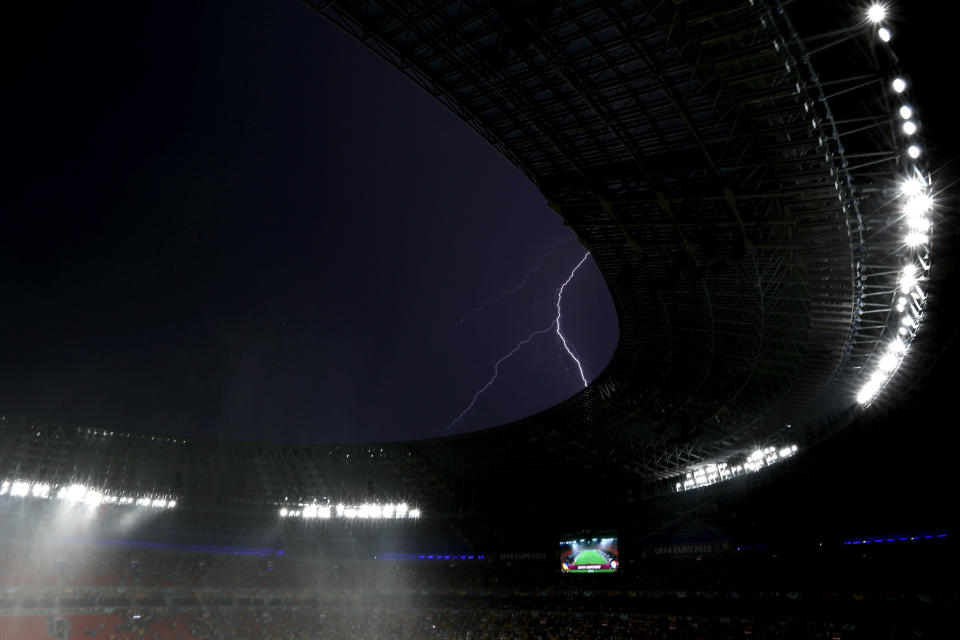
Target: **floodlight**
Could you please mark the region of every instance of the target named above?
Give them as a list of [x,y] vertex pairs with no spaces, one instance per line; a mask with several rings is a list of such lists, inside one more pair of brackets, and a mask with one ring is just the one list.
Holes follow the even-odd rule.
[[913,287],[917,284],[917,270],[916,266],[912,264],[908,264],[903,269],[901,275],[901,292],[906,294],[910,292]]
[[904,122],[902,127],[905,134],[912,135],[916,133],[917,129],[917,125],[912,121],[908,120]]
[[911,145],[907,150],[908,155],[913,159],[919,158],[920,154],[920,148],[915,145]]
[[900,107],[899,113],[902,119],[907,120],[911,118],[913,113],[911,108],[905,105]]
[[911,230],[917,232],[926,232],[930,228],[930,221],[921,215],[917,216],[912,216],[908,218],[907,223]]
[[9,481],[5,480],[0,485],[0,495],[4,495],[9,491],[11,484]]
[[884,42],[889,42],[892,36],[890,30],[885,27],[881,27],[878,31],[878,35],[880,39]]
[[14,481],[10,490],[10,495],[17,497],[24,497],[29,494],[30,486],[29,482],[21,481]]
[[867,10],[867,16],[869,21],[875,24],[882,22],[886,16],[886,7],[881,4],[874,4]]
[[915,197],[922,194],[925,187],[927,186],[926,181],[918,177],[915,177],[904,180],[901,186],[901,192],[908,197]]
[[931,208],[933,204],[933,198],[926,194],[920,193],[908,199],[904,206],[904,213],[909,217],[913,217],[920,216]]
[[889,373],[896,369],[898,363],[898,359],[894,353],[886,353],[880,360],[878,364],[879,369],[884,372]]
[[58,498],[73,502],[79,502],[83,500],[87,491],[86,487],[80,484],[74,484],[70,486],[62,488],[58,494]]
[[909,246],[914,247],[927,244],[930,238],[925,234],[916,232],[912,232],[906,236],[905,242]]
[[892,86],[893,90],[897,93],[901,93],[906,89],[906,82],[902,78],[898,77],[892,81]]

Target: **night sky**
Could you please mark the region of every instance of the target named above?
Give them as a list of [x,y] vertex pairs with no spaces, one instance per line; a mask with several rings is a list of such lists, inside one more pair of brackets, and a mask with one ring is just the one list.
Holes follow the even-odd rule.
[[[551,324],[555,291],[586,252],[534,187],[484,140],[385,62],[301,4],[290,3],[124,3],[64,6],[57,15],[34,15],[12,30],[14,52],[7,62],[7,186],[4,193],[4,347],[0,364],[0,412],[131,430],[281,442],[365,442],[441,436],[492,373],[495,361],[531,332]],[[540,411],[576,393],[583,385],[553,336],[544,334],[525,347],[450,434],[489,427]],[[613,305],[596,268],[589,259],[565,292],[564,327],[592,379],[609,360],[619,335]],[[525,288],[496,299],[526,277]],[[496,301],[462,320],[486,300]]]
[[[391,67],[308,9],[292,3],[99,3],[44,7],[5,26],[4,172],[0,380],[0,412],[120,429],[275,442],[362,442],[442,436],[491,374],[493,363],[531,332],[550,324],[556,290],[585,251],[532,185],[479,136]],[[551,335],[535,339],[502,369],[501,376],[451,434],[485,428],[534,413],[571,396],[583,385]],[[949,47],[935,16],[899,16],[906,33],[893,41],[917,83],[931,153],[944,165],[956,156],[956,136],[944,90],[928,62]],[[605,285],[589,259],[566,291],[564,327],[592,380],[609,360],[617,339],[617,321]],[[933,314],[935,339],[917,346],[931,353],[955,354],[954,301]],[[956,226],[944,205],[946,237],[941,246],[956,247]],[[952,261],[944,259],[940,287],[954,288]]]

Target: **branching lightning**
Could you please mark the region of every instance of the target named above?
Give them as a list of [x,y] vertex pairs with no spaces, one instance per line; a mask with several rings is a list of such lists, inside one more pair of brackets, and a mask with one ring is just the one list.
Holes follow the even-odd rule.
[[474,395],[467,407],[448,425],[447,429],[448,435],[451,428],[458,422],[472,409],[480,395],[488,389],[496,380],[499,374],[499,368],[501,364],[515,354],[526,344],[530,342],[538,335],[546,333],[552,330],[554,326],[553,322],[546,328],[532,332],[527,337],[515,344],[510,351],[495,362],[493,373],[489,380]]
[[573,239],[568,237],[556,241],[547,252],[543,255],[526,271],[519,284],[503,291],[495,297],[484,300],[481,304],[462,315],[455,325],[459,327],[465,320],[489,306],[497,303],[508,296],[524,289],[529,279],[540,267],[545,260],[556,252],[557,248],[563,243]]
[[562,344],[565,351],[576,365],[585,388],[588,384],[581,362],[574,353],[561,329],[561,312],[562,298],[565,287],[570,284],[579,269],[590,256],[588,251],[571,271],[567,278],[557,290],[555,307],[556,315],[547,327],[532,332],[516,343],[510,351],[501,357],[494,363],[493,372],[490,378],[481,388],[476,391],[467,407],[447,426],[446,432],[448,436],[453,426],[462,420],[467,413],[473,408],[481,395],[494,384],[499,375],[501,364],[520,351],[523,346],[529,343],[539,335],[554,331]]

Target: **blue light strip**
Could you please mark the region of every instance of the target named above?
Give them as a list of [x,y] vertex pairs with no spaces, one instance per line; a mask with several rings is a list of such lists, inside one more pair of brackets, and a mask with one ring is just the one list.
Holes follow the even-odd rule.
[[843,545],[848,545],[871,544],[895,542],[940,539],[948,537],[948,533],[944,532],[924,533],[908,536],[886,537],[867,537],[844,540]]
[[486,555],[480,554],[428,554],[406,553],[386,553],[375,556],[380,560],[393,561],[398,561],[413,560],[417,561],[424,560],[484,560]]

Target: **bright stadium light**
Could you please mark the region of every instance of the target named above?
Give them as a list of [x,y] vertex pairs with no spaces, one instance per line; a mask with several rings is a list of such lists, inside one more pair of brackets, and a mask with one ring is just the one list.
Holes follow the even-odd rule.
[[905,90],[906,86],[906,82],[902,78],[898,77],[892,81],[892,86],[893,90],[897,93],[901,93]]
[[[414,518],[419,517],[420,511],[408,509],[406,503],[395,504],[365,503],[357,505],[351,505],[339,503],[334,506],[313,502],[311,503],[298,503],[301,509],[290,509],[286,506],[281,507],[279,512],[281,517],[301,517],[305,519],[345,519],[368,520]],[[416,511],[417,515],[411,515]]]
[[10,490],[10,495],[16,497],[25,497],[29,494],[30,486],[30,482],[20,481],[14,481]]
[[924,245],[928,243],[929,239],[928,235],[921,233],[916,232],[912,232],[907,235],[905,239],[905,243],[909,246],[914,247]]
[[892,36],[890,30],[885,27],[881,27],[878,31],[878,35],[881,40],[886,43],[890,41]]
[[920,156],[921,152],[920,148],[916,145],[912,145],[908,147],[907,152],[910,158],[916,159]]
[[917,129],[917,125],[911,120],[907,120],[907,121],[903,123],[902,128],[905,134],[912,135],[916,133]]
[[933,198],[925,193],[919,192],[908,200],[904,205],[904,213],[909,217],[914,217],[922,215],[931,209],[933,205]]
[[902,119],[908,120],[912,117],[913,113],[912,109],[908,106],[905,105],[900,107],[899,112]]
[[900,283],[900,291],[905,294],[910,293],[913,288],[917,285],[918,281],[917,267],[912,264],[908,264],[903,269],[901,273]]
[[922,215],[908,217],[907,224],[910,230],[916,232],[920,233],[928,231],[930,227],[930,221]]
[[867,15],[869,21],[875,24],[881,23],[886,18],[886,6],[878,3],[875,3],[868,8]]
[[4,480],[0,486],[0,496],[5,495],[10,491],[11,485],[10,481]]
[[51,486],[47,483],[35,483],[32,487],[31,492],[33,497],[40,498],[48,498]]
[[922,194],[927,185],[926,181],[919,177],[913,177],[905,180],[901,185],[901,193],[911,198]]
[[880,360],[877,367],[883,372],[888,373],[892,373],[896,368],[899,362],[897,356],[893,353],[887,352]]
[[86,494],[87,490],[85,486],[78,484],[74,484],[67,487],[63,487],[58,493],[58,498],[70,502],[81,502]]
[[686,480],[675,482],[675,488],[677,492],[705,487],[763,469],[776,464],[798,452],[798,446],[793,444],[780,447],[770,446],[753,451],[742,465],[730,465],[727,461],[704,464],[686,471]]

